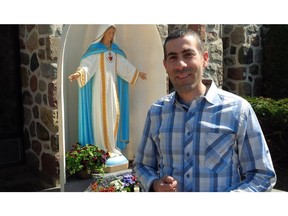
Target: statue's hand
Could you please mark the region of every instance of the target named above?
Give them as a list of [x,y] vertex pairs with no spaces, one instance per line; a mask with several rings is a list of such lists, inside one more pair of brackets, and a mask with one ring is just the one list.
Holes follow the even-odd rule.
[[139,75],[142,80],[146,80],[147,78],[147,73],[141,72],[139,72]]
[[80,73],[78,72],[76,72],[74,73],[67,78],[72,82],[73,80],[77,80],[77,79],[80,75]]

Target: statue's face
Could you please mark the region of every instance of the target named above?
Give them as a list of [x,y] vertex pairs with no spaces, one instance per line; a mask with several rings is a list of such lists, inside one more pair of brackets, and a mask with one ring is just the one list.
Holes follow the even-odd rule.
[[113,41],[113,40],[115,33],[115,28],[111,27],[104,33],[103,39],[106,41],[110,41],[109,42]]

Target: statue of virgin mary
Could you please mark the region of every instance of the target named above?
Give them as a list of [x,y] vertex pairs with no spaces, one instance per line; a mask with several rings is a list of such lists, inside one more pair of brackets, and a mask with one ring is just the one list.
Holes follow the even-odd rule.
[[118,166],[122,164],[128,168],[128,160],[122,155],[121,150],[124,149],[129,142],[129,85],[135,84],[138,78],[146,79],[146,73],[141,72],[127,60],[125,53],[115,42],[115,37],[116,29],[115,25],[100,25],[96,36],[96,40],[91,43],[81,59],[80,64],[76,72],[69,76],[70,81],[77,80],[79,87],[78,112],[78,137],[80,145],[92,144],[97,145],[102,149],[110,153],[110,158],[105,166],[109,167]]

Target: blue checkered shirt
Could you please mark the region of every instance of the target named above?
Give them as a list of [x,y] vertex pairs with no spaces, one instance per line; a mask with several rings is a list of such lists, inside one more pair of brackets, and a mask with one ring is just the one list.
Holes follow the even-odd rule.
[[206,94],[195,99],[190,106],[186,106],[180,103],[175,92],[168,95],[155,102],[148,111],[142,138],[134,162],[134,171],[141,185],[143,191],[149,191],[153,181],[166,175],[173,176],[178,182],[177,191],[205,192],[244,191],[271,191],[276,182],[276,176],[267,144],[256,116],[252,108],[248,102],[242,98],[229,92],[218,89],[214,83],[210,81],[210,87]]

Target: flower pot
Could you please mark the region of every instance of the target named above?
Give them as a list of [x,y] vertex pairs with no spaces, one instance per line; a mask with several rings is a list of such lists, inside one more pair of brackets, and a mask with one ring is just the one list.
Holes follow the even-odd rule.
[[76,171],[76,176],[81,179],[87,179],[92,178],[92,173],[88,173],[88,171],[86,170],[81,170],[77,172]]

